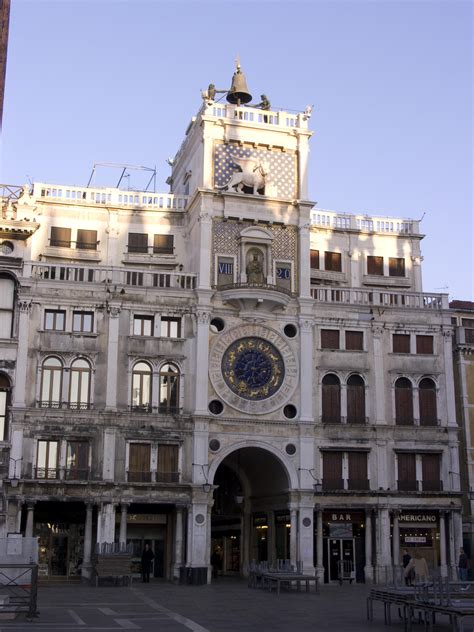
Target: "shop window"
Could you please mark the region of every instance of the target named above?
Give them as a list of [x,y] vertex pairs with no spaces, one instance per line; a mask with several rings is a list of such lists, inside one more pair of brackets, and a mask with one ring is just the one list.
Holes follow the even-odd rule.
[[345,346],[346,350],[363,350],[363,332],[357,331],[345,331]]
[[425,426],[434,426],[438,424],[437,415],[437,407],[436,386],[433,380],[429,378],[423,378],[419,384],[419,403],[420,425]]
[[97,249],[97,230],[90,230],[78,229],[77,234],[76,249],[93,250]]
[[73,311],[73,332],[88,333],[93,332],[94,314],[93,312],[79,311]]
[[322,384],[322,423],[341,423],[341,390],[339,378],[333,374],[328,374],[323,377]]
[[322,452],[323,462],[323,490],[326,491],[340,490],[344,489],[344,483],[342,473],[343,452],[331,451]]
[[9,339],[12,337],[15,296],[15,282],[9,275],[0,275],[0,339]]
[[335,330],[321,329],[321,349],[339,349],[340,345],[339,338],[340,334],[339,330]]
[[167,445],[161,444],[158,446],[157,465],[157,482],[170,483],[179,482],[178,461],[179,447],[176,445]]
[[394,353],[410,353],[410,334],[393,334],[392,339],[392,347]]
[[166,234],[167,235],[159,234],[155,234],[154,237],[153,254],[174,254],[174,235]]
[[442,491],[442,487],[440,475],[440,454],[421,454],[422,476],[422,487],[423,491]]
[[347,381],[347,423],[352,424],[363,424],[366,422],[365,401],[365,383],[361,376],[357,375],[351,375]]
[[38,479],[58,479],[58,441],[51,440],[39,440],[37,446],[36,477]]
[[222,286],[229,285],[234,283],[234,259],[230,257],[219,256],[217,260],[217,285]]
[[389,258],[389,276],[394,277],[405,277],[405,258]]
[[320,257],[319,250],[315,250],[311,249],[310,252],[310,268],[314,270],[319,270],[320,268]]
[[179,411],[179,377],[180,379],[179,369],[174,365],[170,363],[166,363],[160,370],[159,377],[159,412],[164,413],[173,413]]
[[69,406],[71,409],[82,410],[86,410],[90,408],[91,374],[91,368],[89,363],[84,359],[78,359],[72,362],[70,372],[70,387]]
[[465,335],[465,342],[468,343],[474,343],[474,319],[468,318],[462,318],[461,321],[462,327],[464,327]]
[[129,450],[128,482],[151,482],[151,448],[150,444],[144,443],[129,443]]
[[152,336],[154,328],[154,317],[149,315],[135,315],[133,322],[133,335],[140,336]]
[[152,371],[150,366],[145,362],[138,362],[133,366],[132,377],[132,409],[147,412],[150,410],[151,402]]
[[433,336],[429,335],[416,335],[416,354],[433,354]]
[[348,452],[348,490],[368,490],[369,486],[367,464],[367,452]]
[[395,384],[395,409],[396,425],[413,425],[414,421],[413,414],[413,391],[411,382],[406,378],[399,378]]
[[383,257],[375,256],[367,256],[367,275],[374,275],[383,276],[384,272],[383,267]]
[[11,390],[11,386],[9,378],[4,374],[0,372],[0,442],[8,439],[8,417],[10,404]]
[[44,321],[44,330],[65,331],[65,324],[66,312],[63,310],[45,310]]
[[325,270],[330,271],[342,272],[342,258],[341,253],[325,251],[324,255],[325,259]]
[[40,406],[48,408],[60,408],[61,404],[62,379],[63,369],[63,364],[57,357],[50,357],[45,359],[42,365],[41,388]]
[[88,480],[89,476],[89,441],[81,441],[67,441],[66,464],[66,479],[71,480]]
[[418,490],[416,475],[416,455],[412,453],[398,453],[397,457],[398,471],[398,491],[416,491]]
[[60,247],[71,248],[71,229],[69,228],[52,226],[51,229],[50,241],[50,245],[56,247]]
[[161,328],[160,333],[161,337],[173,338],[177,338],[181,337],[181,318],[177,317],[161,317]]
[[146,254],[148,251],[148,234],[140,233],[128,233],[128,253],[133,254]]

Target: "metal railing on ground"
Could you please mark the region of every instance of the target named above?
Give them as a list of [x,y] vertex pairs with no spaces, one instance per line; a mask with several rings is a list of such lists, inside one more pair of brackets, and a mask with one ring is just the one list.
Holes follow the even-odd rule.
[[0,614],[13,614],[26,613],[27,619],[31,619],[39,615],[37,608],[38,564],[0,564]]

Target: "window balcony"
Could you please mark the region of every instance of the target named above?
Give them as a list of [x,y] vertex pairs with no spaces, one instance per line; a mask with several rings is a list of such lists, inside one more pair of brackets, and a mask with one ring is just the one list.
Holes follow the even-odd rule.
[[156,407],[150,405],[146,405],[136,406],[133,405],[129,407],[130,412],[137,414],[168,414],[172,415],[181,414],[182,408],[175,406],[160,405]]
[[90,468],[69,468],[65,470],[65,479],[69,481],[88,481],[90,478]]
[[40,400],[36,403],[38,408],[53,409],[62,409],[79,410],[83,411],[92,409],[93,405],[88,402],[65,402],[49,400]]
[[178,472],[162,472],[158,471],[157,473],[156,471],[156,482],[161,483],[178,483],[180,478],[180,473]]
[[133,471],[129,470],[127,473],[127,481],[131,483],[178,483],[180,479],[180,472],[171,472],[149,471]]
[[127,473],[127,481],[137,483],[148,483],[152,482],[152,475],[151,471],[132,471],[130,469]]
[[250,283],[243,282],[216,286],[213,287],[221,293],[222,300],[236,307],[241,310],[252,310],[256,308],[272,310],[278,307],[286,307],[296,295],[290,290],[282,286],[265,283]]
[[323,478],[322,483],[322,487],[323,491],[339,491],[344,490],[344,479],[341,478],[339,479]]
[[36,467],[34,470],[34,478],[40,480],[55,480],[59,479],[59,468],[56,467],[54,468]]
[[361,479],[349,478],[347,481],[347,489],[350,491],[368,491],[370,488],[368,479]]

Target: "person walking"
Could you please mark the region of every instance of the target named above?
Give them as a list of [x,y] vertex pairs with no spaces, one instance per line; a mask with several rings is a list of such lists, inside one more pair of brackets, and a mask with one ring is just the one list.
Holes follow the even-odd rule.
[[468,579],[469,560],[463,548],[461,546],[460,553],[458,563],[458,573],[460,581],[467,581]]
[[407,549],[404,549],[403,554],[402,561],[402,565],[404,570],[404,574],[405,582],[406,586],[411,586],[412,584],[412,574],[413,576],[412,568],[410,568],[408,574],[406,574],[406,569],[412,559],[412,558]]
[[424,583],[428,581],[429,572],[427,563],[425,557],[422,556],[419,551],[415,551],[414,555],[410,561],[405,569],[404,576],[409,577],[414,570],[415,582],[419,582]]
[[145,583],[149,583],[150,579],[150,574],[152,566],[152,563],[154,559],[154,553],[146,542],[144,549],[142,553],[141,560],[142,582]]

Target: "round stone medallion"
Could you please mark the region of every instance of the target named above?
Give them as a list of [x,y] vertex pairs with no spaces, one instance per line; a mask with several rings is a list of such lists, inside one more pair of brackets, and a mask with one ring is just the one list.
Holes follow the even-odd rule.
[[296,359],[292,349],[286,340],[278,333],[261,325],[254,324],[241,326],[224,332],[215,342],[211,349],[209,362],[211,383],[224,402],[238,410],[251,414],[264,414],[283,406],[289,399],[296,388],[298,376],[298,368]]

